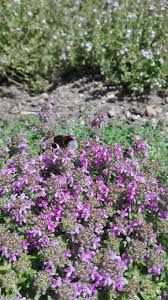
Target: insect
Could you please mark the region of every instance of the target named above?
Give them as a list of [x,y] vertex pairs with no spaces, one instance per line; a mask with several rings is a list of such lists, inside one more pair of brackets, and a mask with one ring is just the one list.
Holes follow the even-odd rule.
[[58,135],[54,136],[51,140],[51,144],[53,149],[55,149],[59,146],[60,148],[64,148],[68,147],[69,143],[75,140],[70,136],[69,135],[65,136],[61,135]]

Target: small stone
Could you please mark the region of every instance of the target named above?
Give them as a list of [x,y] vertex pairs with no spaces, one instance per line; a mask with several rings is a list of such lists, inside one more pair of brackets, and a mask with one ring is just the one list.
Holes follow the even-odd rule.
[[117,99],[116,95],[112,92],[108,92],[110,93],[107,93],[107,96],[106,94],[108,101],[113,101]]
[[131,115],[130,111],[127,111],[126,110],[125,115],[127,119],[131,119]]
[[165,99],[165,103],[168,104],[168,95]]
[[115,110],[112,110],[112,109],[107,112],[108,117],[111,117],[109,118],[114,117],[116,116],[116,114]]
[[131,120],[135,121],[140,119],[141,116],[139,115],[132,114],[131,116]]
[[145,109],[145,112],[144,112],[146,116],[151,117],[156,117],[156,116],[161,114],[162,112],[162,108],[160,106],[154,105],[147,105]]
[[42,96],[42,97],[46,102],[49,98],[49,95],[47,93],[43,93]]
[[133,106],[129,108],[129,111],[133,114],[138,116],[139,115],[143,116],[141,115],[143,115],[143,111],[142,111],[141,107],[139,107],[136,103],[136,107],[133,107]]

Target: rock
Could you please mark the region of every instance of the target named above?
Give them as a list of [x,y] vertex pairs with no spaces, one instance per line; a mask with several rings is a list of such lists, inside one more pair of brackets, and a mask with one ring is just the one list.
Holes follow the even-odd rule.
[[50,100],[49,99],[49,95],[47,93],[43,93],[42,95],[42,99],[44,99],[44,101]]
[[108,117],[111,117],[109,118],[114,117],[116,116],[116,111],[114,109],[110,109],[107,113]]
[[125,114],[126,118],[131,121],[133,121],[138,120],[141,116],[140,115],[132,114],[131,115],[130,111],[126,111]]
[[10,98],[14,98],[15,96],[16,95],[12,92],[14,91],[11,91],[9,87],[1,86],[0,87],[0,97],[5,98],[3,97]]
[[12,105],[9,110],[9,113],[14,114],[19,114],[21,111],[21,106],[19,102],[18,104]]
[[141,116],[139,115],[132,114],[131,116],[131,120],[135,121],[141,118]]
[[162,103],[162,98],[154,94],[152,95],[153,94],[149,95],[149,99],[150,103],[154,104],[158,104],[157,105]]
[[21,114],[24,115],[33,115],[31,114],[36,115],[37,115],[37,112],[31,111],[21,111]]
[[168,104],[168,95],[165,99],[165,103]]
[[116,95],[112,92],[108,92],[106,95],[106,96],[108,100],[108,102],[112,102],[117,99]]
[[127,111],[126,110],[125,115],[127,119],[131,119],[131,115],[130,111]]
[[145,109],[145,112],[144,112],[146,116],[151,117],[156,117],[156,116],[161,114],[162,112],[162,108],[160,106],[153,104],[155,105],[147,105]]
[[132,114],[137,115],[138,115],[142,116],[143,114],[142,108],[140,107],[136,104],[136,107],[130,107],[129,110]]

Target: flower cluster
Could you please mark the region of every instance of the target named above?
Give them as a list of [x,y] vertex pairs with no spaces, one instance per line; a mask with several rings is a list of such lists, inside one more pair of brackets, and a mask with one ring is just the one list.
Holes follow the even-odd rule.
[[[132,146],[125,149],[117,143],[113,148],[109,145],[102,145],[99,141],[89,140],[80,145],[78,149],[71,148],[50,150],[46,146],[46,151],[32,157],[29,153],[26,143],[18,144],[20,157],[16,159],[16,154],[8,158],[4,167],[0,169],[0,204],[1,214],[0,235],[0,245],[1,263],[9,267],[3,269],[0,279],[5,297],[9,291],[15,293],[18,285],[23,287],[31,279],[34,283],[23,296],[30,297],[50,296],[54,300],[58,295],[61,299],[74,300],[83,297],[83,299],[95,299],[98,290],[112,290],[114,300],[124,294],[129,299],[150,286],[155,287],[155,277],[159,276],[164,272],[165,260],[165,253],[164,244],[160,238],[161,232],[166,232],[168,215],[166,211],[167,207],[166,198],[166,188],[148,170],[148,145],[139,136],[135,136]],[[149,282],[141,280],[145,272]]]

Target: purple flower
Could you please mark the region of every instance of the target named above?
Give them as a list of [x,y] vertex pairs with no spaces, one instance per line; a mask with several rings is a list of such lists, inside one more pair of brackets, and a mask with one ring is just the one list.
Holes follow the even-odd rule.
[[158,212],[159,207],[158,204],[159,198],[157,193],[155,192],[148,192],[144,197],[144,202],[147,207],[151,210],[155,212]]
[[128,260],[128,256],[127,258],[126,254],[121,257],[121,256],[116,254],[114,251],[110,251],[108,256],[110,259],[111,260],[116,262],[116,270],[125,271],[127,269],[127,265],[129,261]]
[[84,171],[87,171],[88,165],[88,161],[86,153],[83,149],[80,153],[80,156],[79,157],[82,168]]
[[127,222],[124,218],[120,218],[117,220],[116,218],[116,221],[112,223],[111,221],[110,226],[108,230],[108,231],[114,235],[114,236],[118,236],[121,235],[121,234],[126,236],[127,234]]
[[132,181],[128,183],[127,188],[127,197],[129,201],[133,204],[136,202],[137,185],[135,181]]
[[85,248],[81,247],[79,250],[79,255],[81,259],[81,261],[90,262],[93,258],[95,254],[96,253],[92,250]]
[[103,272],[101,274],[102,279],[101,277],[101,283],[102,287],[107,287],[112,285],[112,281],[113,282],[111,277],[110,274]]
[[148,146],[145,140],[144,142],[137,134],[135,137],[134,135],[134,142],[133,147],[134,151],[141,155],[145,158],[148,157]]
[[19,149],[23,152],[26,150],[28,145],[27,140],[23,139],[22,142],[20,142],[19,146],[18,144],[18,149]]
[[107,185],[105,185],[101,177],[98,177],[96,180],[97,187],[99,191],[101,194],[101,195],[105,196],[109,195],[108,194],[109,189],[108,189]]
[[91,207],[89,203],[85,203],[83,204],[79,207],[78,205],[77,208],[79,209],[81,216],[81,218],[85,220],[86,222],[89,217],[91,208]]
[[100,247],[100,237],[94,237],[92,240],[93,246],[94,251],[95,250],[99,247]]
[[122,158],[123,158],[123,154],[122,149],[120,144],[116,144],[114,147],[114,150],[115,158],[118,160]]
[[55,271],[55,267],[53,263],[51,261],[48,261],[44,262],[44,269],[47,273],[48,272],[49,275],[54,276],[56,275]]
[[131,232],[132,232],[136,231],[137,227],[138,227],[142,224],[142,220],[138,219],[135,219],[135,220],[131,222],[130,220],[130,222],[128,226],[128,227],[130,231]]
[[23,188],[25,183],[25,181],[24,177],[21,177],[19,178],[15,181],[14,181],[12,185],[13,189],[13,192],[16,193],[20,192]]
[[68,267],[64,269],[64,271],[66,274],[66,278],[71,278],[73,275],[75,271],[75,268],[71,265],[69,266]]
[[101,286],[102,278],[102,277],[98,271],[98,268],[94,266],[91,272],[91,279],[94,283],[95,288],[96,287],[100,287]]
[[99,116],[94,116],[91,121],[91,126],[94,127],[98,128],[102,127],[105,123],[106,118],[107,120],[107,115],[105,114],[103,114]]
[[160,212],[158,213],[159,217],[160,217],[164,219],[168,219],[168,212]]
[[161,266],[153,266],[150,268],[148,268],[148,272],[153,275],[155,276],[159,276],[161,273],[163,269],[163,265],[159,265]]
[[123,291],[124,287],[125,284],[124,279],[122,275],[118,274],[117,276],[116,274],[113,280],[113,288],[120,292]]
[[88,299],[86,297],[94,295],[94,294],[96,291],[95,287],[93,287],[95,286],[91,284],[87,284],[79,281],[80,282],[78,282],[74,284],[75,294],[78,296],[82,296],[86,298],[84,299]]

